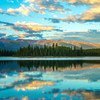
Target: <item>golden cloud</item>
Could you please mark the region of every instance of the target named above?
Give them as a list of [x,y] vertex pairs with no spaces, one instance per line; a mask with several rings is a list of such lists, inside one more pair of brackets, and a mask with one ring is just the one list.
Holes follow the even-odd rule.
[[81,20],[84,20],[82,21],[87,20],[94,20],[99,17],[100,20],[100,6],[99,5],[95,5],[90,9],[86,11],[86,12],[82,14]]
[[92,7],[85,12],[80,15],[71,15],[65,18],[59,19],[60,21],[67,22],[67,21],[70,22],[84,22],[88,21],[88,22],[92,21],[96,22],[100,22],[100,6],[98,5],[93,5]]
[[26,37],[26,34],[18,34],[19,38],[22,39]]
[[17,22],[16,21],[15,26],[18,26],[22,28],[31,30],[36,32],[43,31],[50,31],[54,29],[52,26],[45,26],[35,23],[31,23],[21,22]]
[[96,4],[100,3],[100,0],[63,0],[66,1],[70,3],[79,3],[92,4]]
[[11,8],[10,7],[7,11],[8,13],[15,14],[15,10]]

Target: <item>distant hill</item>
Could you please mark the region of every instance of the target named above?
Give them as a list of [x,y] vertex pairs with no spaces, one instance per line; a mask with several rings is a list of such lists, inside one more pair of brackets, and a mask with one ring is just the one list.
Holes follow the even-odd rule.
[[21,39],[15,40],[4,39],[0,39],[0,49],[15,50],[17,50],[21,47],[25,47],[29,45],[34,46],[36,45],[41,46],[45,45],[50,46],[54,43],[55,45],[56,43],[61,46],[74,47],[74,46],[79,47],[84,47],[82,48],[87,49],[100,48],[100,43],[92,43],[86,42],[74,41],[60,40],[25,40]]
[[4,39],[0,39],[0,49],[13,50],[17,50],[21,47],[25,47],[29,45],[34,45],[34,42],[36,41],[32,40],[20,40],[22,39],[16,40],[12,40]]
[[74,46],[79,47],[83,47],[85,49],[100,48],[100,43],[92,43],[86,42],[74,41],[60,40],[39,40],[41,41],[37,41],[36,44],[39,45],[49,45],[49,46],[53,44],[53,43],[57,44],[56,43],[61,46],[74,47]]

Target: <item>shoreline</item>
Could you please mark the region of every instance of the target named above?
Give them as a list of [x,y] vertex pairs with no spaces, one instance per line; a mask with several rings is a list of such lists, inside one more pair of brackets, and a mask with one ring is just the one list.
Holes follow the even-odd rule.
[[0,61],[5,60],[100,60],[100,57],[0,57]]

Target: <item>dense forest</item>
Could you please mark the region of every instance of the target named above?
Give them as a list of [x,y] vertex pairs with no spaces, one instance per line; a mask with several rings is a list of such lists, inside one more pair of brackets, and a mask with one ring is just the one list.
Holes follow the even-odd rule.
[[28,45],[30,46],[20,48],[19,50],[15,51],[4,50],[0,50],[0,56],[29,56],[36,57],[51,56],[60,56],[58,57],[62,56],[66,56],[64,57],[69,56],[75,56],[73,57],[80,56],[100,56],[100,49],[84,49],[81,47],[79,48],[75,46],[73,47],[59,46],[57,45],[59,44],[52,44],[52,46],[47,46],[45,45],[41,47],[37,46],[31,47],[33,46]]

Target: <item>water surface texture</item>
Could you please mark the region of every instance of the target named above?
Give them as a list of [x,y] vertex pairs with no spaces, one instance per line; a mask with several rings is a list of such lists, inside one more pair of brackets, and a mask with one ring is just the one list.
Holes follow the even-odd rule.
[[98,60],[53,60],[27,60],[29,61],[18,60],[10,61],[6,60],[2,61],[4,60],[0,61],[0,100],[100,100],[100,61]]

